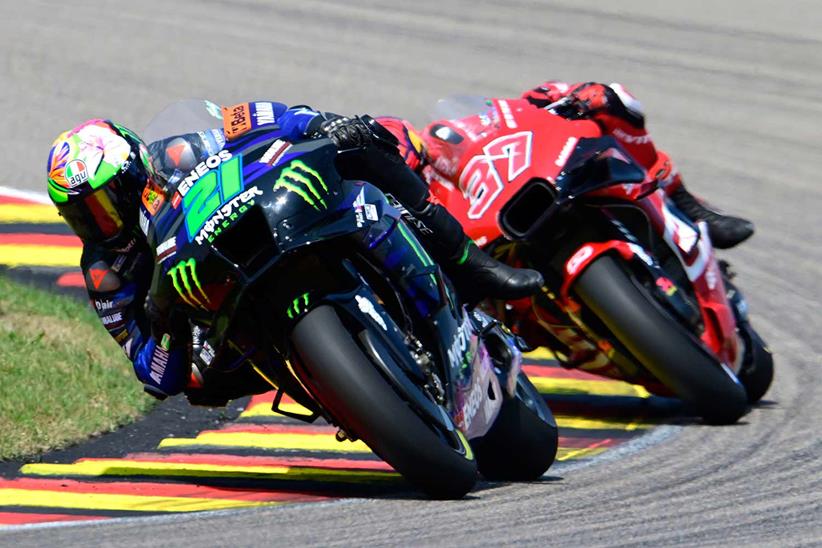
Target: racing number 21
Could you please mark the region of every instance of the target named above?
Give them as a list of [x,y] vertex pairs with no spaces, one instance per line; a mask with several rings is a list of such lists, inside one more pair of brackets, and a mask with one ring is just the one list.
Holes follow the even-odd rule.
[[186,215],[185,221],[189,240],[203,226],[211,215],[223,204],[242,191],[243,183],[241,155],[237,155],[220,165],[218,170],[212,170],[200,178],[184,197],[182,205]]

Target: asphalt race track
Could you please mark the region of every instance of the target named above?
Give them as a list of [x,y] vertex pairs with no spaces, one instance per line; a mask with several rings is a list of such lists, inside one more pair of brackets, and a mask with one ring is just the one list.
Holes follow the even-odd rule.
[[765,402],[736,426],[718,428],[689,423],[659,443],[584,466],[556,468],[554,481],[487,488],[460,502],[434,502],[403,498],[358,499],[90,525],[0,530],[1,545],[112,544],[124,545],[397,544],[751,544],[812,544],[822,542],[821,338],[822,193],[818,180],[822,118],[822,4],[809,0],[779,3],[742,0],[665,3],[643,0],[602,3],[515,1],[492,3],[425,0],[388,7],[388,2],[293,0],[192,1],[115,4],[31,1],[0,6],[0,101],[5,129],[0,137],[0,186],[42,190],[47,149],[55,135],[87,117],[111,117],[138,130],[161,108],[177,98],[206,97],[223,104],[265,97],[346,113],[399,114],[423,124],[437,97],[454,93],[514,94],[547,78],[624,83],[644,102],[654,139],[674,157],[691,188],[757,224],[758,234],[740,249],[722,254],[736,266],[756,324],[775,352],[778,377]]

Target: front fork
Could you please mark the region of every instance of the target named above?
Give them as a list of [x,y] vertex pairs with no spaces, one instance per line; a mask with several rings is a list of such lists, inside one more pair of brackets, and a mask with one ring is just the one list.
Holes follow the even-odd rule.
[[478,311],[467,312],[458,302],[437,267],[411,230],[401,220],[397,220],[391,232],[380,239],[378,245],[368,245],[368,256],[386,269],[405,295],[414,302],[417,313],[431,326],[440,354],[441,371],[454,419],[470,440],[484,435],[493,423],[502,404],[503,389],[509,397],[514,397],[522,360],[515,336],[498,322]]

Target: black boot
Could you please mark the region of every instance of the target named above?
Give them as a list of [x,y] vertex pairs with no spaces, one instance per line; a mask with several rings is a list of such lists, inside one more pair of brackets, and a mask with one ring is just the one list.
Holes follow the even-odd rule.
[[410,222],[425,246],[453,282],[462,300],[469,304],[474,304],[486,298],[515,299],[526,297],[539,292],[544,283],[542,275],[538,271],[511,267],[494,259],[476,246],[474,242],[466,236],[460,224],[443,206],[427,202],[420,211],[408,211],[413,217]]
[[544,283],[542,275],[536,270],[512,267],[495,259],[477,247],[473,241],[466,238],[462,255],[457,261],[449,262],[443,262],[443,267],[457,286],[458,291],[465,302],[472,304],[480,301],[487,297],[501,299],[517,299],[527,297],[539,292]]
[[686,190],[682,185],[670,195],[674,203],[680,210],[693,220],[704,220],[708,227],[709,236],[714,247],[721,249],[727,249],[735,246],[749,238],[754,232],[754,225],[750,221],[740,218],[719,213],[707,207]]
[[397,150],[397,139],[371,117],[364,116],[357,118],[340,118],[323,123],[319,130],[329,137],[343,153],[337,160],[337,168],[344,177],[355,179],[364,178],[395,197],[406,209],[408,214],[404,216],[420,238],[426,249],[443,268],[453,282],[462,300],[468,304],[474,304],[485,298],[512,299],[525,297],[540,291],[544,281],[541,274],[535,270],[513,268],[492,258],[478,248],[465,234],[459,222],[442,205],[430,203],[428,187],[422,179],[407,166]]

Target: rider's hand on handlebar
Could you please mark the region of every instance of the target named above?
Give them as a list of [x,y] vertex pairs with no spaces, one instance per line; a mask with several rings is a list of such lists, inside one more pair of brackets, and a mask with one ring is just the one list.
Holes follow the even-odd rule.
[[338,117],[323,121],[319,128],[319,133],[329,138],[339,150],[360,149],[367,147],[370,143],[372,139],[372,133],[362,118],[356,116],[352,117]]
[[610,105],[610,100],[609,95],[612,93],[608,87],[602,84],[590,82],[582,85],[573,90],[568,96],[581,113],[588,114],[607,109]]

